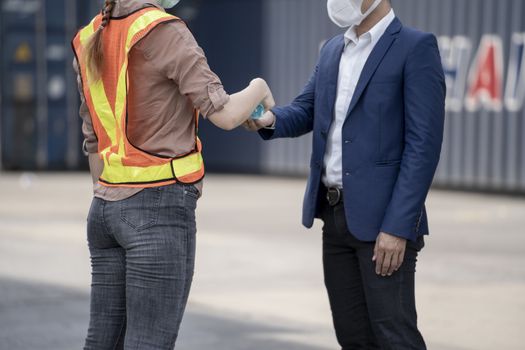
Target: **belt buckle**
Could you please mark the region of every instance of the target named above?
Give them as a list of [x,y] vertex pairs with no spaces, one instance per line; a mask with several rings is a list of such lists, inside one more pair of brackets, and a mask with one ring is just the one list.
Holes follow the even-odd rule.
[[327,198],[328,204],[332,207],[336,206],[340,202],[341,198],[341,190],[338,188],[329,188],[327,192]]

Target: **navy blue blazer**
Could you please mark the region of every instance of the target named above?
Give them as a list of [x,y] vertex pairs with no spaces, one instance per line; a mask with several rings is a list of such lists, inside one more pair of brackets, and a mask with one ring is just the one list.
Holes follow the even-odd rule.
[[[446,85],[437,41],[434,35],[406,27],[396,18],[390,25],[373,50],[364,67],[351,102],[343,129],[343,184],[345,212],[349,231],[362,241],[375,241],[381,231],[412,240],[429,233],[425,205],[425,201],[439,161],[443,137]],[[320,58],[313,74],[303,91],[289,106],[273,108],[276,119],[275,130],[260,130],[260,134],[264,140],[288,137],[297,137],[313,131],[313,147],[310,166],[310,173],[303,206],[303,224],[309,229],[318,215],[319,201],[323,195],[321,181],[328,134],[334,115],[339,65],[344,46],[344,35],[338,35],[327,42],[321,50]]]

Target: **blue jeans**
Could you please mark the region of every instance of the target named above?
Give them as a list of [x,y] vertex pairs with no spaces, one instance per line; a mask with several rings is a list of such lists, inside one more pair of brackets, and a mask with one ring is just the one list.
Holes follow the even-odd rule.
[[91,257],[92,275],[90,323],[84,350],[170,350],[174,348],[180,325],[188,298],[194,270],[196,229],[195,214],[196,204],[199,194],[195,186],[175,184],[168,186],[146,189],[127,199],[113,203],[94,197],[88,219],[88,240]]

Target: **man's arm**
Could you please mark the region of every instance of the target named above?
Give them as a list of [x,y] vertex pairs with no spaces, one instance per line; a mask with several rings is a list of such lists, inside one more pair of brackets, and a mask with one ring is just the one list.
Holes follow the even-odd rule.
[[271,110],[270,118],[265,117],[261,122],[256,123],[257,128],[266,127],[273,125],[273,129],[260,129],[259,133],[263,139],[267,140],[279,138],[294,137],[299,137],[313,130],[314,118],[314,108],[316,83],[318,70],[317,65],[313,74],[302,92],[290,105],[283,107],[276,107]]
[[420,220],[424,204],[429,190],[439,161],[443,137],[446,87],[437,41],[434,35],[428,34],[422,38],[409,55],[405,68],[404,96],[405,112],[405,144],[400,171],[381,229],[382,232],[407,239],[415,239],[416,230]]
[[405,68],[404,84],[405,108],[405,146],[399,175],[375,246],[373,259],[376,263],[376,273],[384,276],[391,275],[400,268],[403,262],[406,246],[406,239],[416,239],[416,231],[421,219],[424,203],[432,182],[439,161],[443,136],[446,88],[441,61],[436,39],[433,35],[427,35],[422,38],[409,55]]

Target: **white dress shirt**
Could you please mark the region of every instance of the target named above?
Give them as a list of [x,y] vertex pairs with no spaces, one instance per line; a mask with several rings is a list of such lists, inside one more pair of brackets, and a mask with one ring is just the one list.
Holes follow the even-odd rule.
[[328,135],[326,152],[324,158],[324,167],[323,182],[326,187],[334,187],[343,188],[342,149],[343,145],[342,134],[342,128],[346,118],[349,107],[362,71],[373,49],[395,17],[394,11],[392,10],[371,29],[367,32],[358,37],[355,31],[355,26],[350,27],[344,36],[345,46],[340,62],[338,79],[337,94],[335,105],[335,116]]

